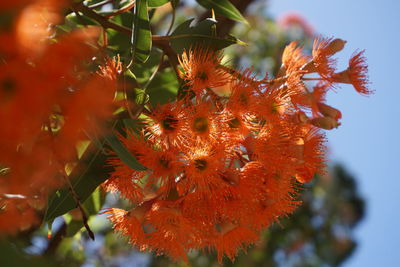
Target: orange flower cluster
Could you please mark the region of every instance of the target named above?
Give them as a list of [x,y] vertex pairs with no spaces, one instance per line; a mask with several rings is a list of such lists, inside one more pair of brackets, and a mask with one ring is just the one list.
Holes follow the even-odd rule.
[[62,20],[60,14],[66,2],[58,0],[33,0],[29,1],[2,1],[0,5],[0,15],[8,18],[8,22],[1,25],[0,38],[0,120],[2,124],[0,131],[0,233],[10,233],[28,228],[37,221],[34,209],[44,209],[47,193],[64,182],[66,176],[65,165],[77,160],[76,143],[84,138],[84,131],[91,133],[98,129],[98,120],[110,117],[112,113],[112,104],[116,87],[116,76],[120,67],[118,63],[110,61],[96,73],[91,72],[88,67],[91,60],[97,53],[96,45],[99,32],[97,28],[82,29],[63,34],[56,33],[54,26]]
[[[182,70],[180,74],[188,89],[187,97],[155,108],[143,121],[145,126],[141,134],[130,133],[121,139],[129,150],[148,171],[134,171],[117,157],[109,163],[116,168],[103,186],[108,192],[119,192],[122,197],[131,201],[134,206],[130,211],[112,208],[105,211],[117,231],[128,237],[131,244],[142,250],[151,250],[158,254],[165,254],[176,260],[187,260],[186,253],[192,249],[216,249],[220,263],[224,255],[233,260],[238,250],[257,241],[261,230],[282,217],[294,211],[299,204],[296,196],[300,183],[309,182],[315,174],[324,172],[325,137],[319,128],[332,129],[339,125],[340,111],[324,103],[326,92],[338,83],[352,83],[361,94],[371,93],[367,87],[367,67],[361,51],[351,58],[348,70],[336,74],[333,55],[342,49],[345,42],[339,39],[320,39],[315,42],[312,57],[306,57],[296,43],[292,43],[284,50],[281,70],[277,78],[259,80],[249,71],[239,72],[222,65],[222,54],[208,49],[194,49],[184,53],[180,58]],[[230,97],[220,97],[215,93],[222,86],[229,87]],[[311,89],[305,84],[306,80],[319,80],[317,84]]]

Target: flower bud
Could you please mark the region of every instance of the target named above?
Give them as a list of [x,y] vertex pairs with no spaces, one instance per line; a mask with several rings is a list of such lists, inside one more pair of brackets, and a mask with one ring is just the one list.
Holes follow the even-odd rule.
[[330,130],[334,128],[339,128],[337,127],[341,124],[339,122],[334,119],[330,117],[317,117],[319,118],[315,118],[309,121],[311,124],[319,128],[323,129]]
[[327,46],[326,48],[326,52],[328,55],[332,55],[335,54],[343,49],[346,43],[346,41],[337,38],[337,39],[332,40]]
[[323,103],[319,102],[317,104],[319,112],[325,116],[328,117],[335,119],[336,121],[340,119],[342,116],[341,112],[337,109]]

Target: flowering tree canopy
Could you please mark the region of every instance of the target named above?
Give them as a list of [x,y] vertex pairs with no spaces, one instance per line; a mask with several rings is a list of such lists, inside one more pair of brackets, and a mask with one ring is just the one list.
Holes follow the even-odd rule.
[[[205,10],[203,15],[185,20],[179,12],[187,12],[188,4],[174,0],[101,1],[20,0],[0,3],[0,122],[0,236],[11,236],[36,230],[43,223],[49,223],[49,239],[54,218],[68,214],[74,218],[80,218],[89,236],[95,239],[87,216],[98,213],[104,201],[104,192],[116,193],[128,203],[124,208],[109,205],[99,212],[106,215],[116,231],[127,238],[135,248],[170,257],[173,261],[186,260],[190,250],[216,251],[219,263],[225,256],[233,261],[239,250],[259,240],[261,231],[302,206],[299,196],[303,183],[311,182],[315,174],[325,174],[325,131],[340,127],[341,112],[326,103],[326,94],[344,84],[351,84],[359,94],[371,95],[364,51],[354,51],[345,70],[336,70],[336,56],[345,47],[346,41],[336,38],[315,37],[310,53],[299,42],[291,41],[279,55],[280,64],[270,73],[261,73],[252,68],[238,68],[223,51],[228,47],[232,51],[246,43],[229,34],[235,21],[249,28],[256,27],[241,14],[252,1],[204,0],[197,1]],[[295,23],[301,25],[307,38],[313,38],[312,28],[295,17],[288,17],[280,22],[285,26]]]

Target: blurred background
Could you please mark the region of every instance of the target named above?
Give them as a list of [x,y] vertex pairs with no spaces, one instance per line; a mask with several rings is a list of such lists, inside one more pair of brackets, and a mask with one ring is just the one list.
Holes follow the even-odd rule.
[[353,255],[342,265],[351,267],[366,266],[398,266],[398,241],[400,237],[400,231],[398,227],[399,216],[396,211],[400,202],[398,191],[400,176],[398,172],[400,161],[398,154],[400,146],[397,141],[399,128],[399,118],[400,112],[397,106],[397,100],[400,96],[396,80],[398,69],[396,65],[400,58],[397,48],[399,41],[398,29],[400,25],[400,18],[397,14],[400,10],[400,2],[392,0],[375,1],[367,0],[351,0],[324,1],[312,0],[303,1],[293,0],[280,0],[268,2],[267,13],[275,17],[279,17],[290,12],[301,14],[316,31],[326,36],[335,36],[348,41],[347,45],[342,58],[347,58],[355,49],[365,49],[368,60],[371,88],[375,89],[375,94],[368,98],[360,97],[348,88],[344,88],[328,97],[327,102],[340,109],[343,114],[342,126],[338,130],[334,130],[328,133],[332,162],[339,162],[356,177],[357,186],[366,203],[365,217],[355,231],[355,236],[358,246]]
[[[400,201],[398,190],[400,180],[396,170],[400,164],[399,154],[400,146],[396,137],[399,131],[400,111],[396,108],[400,92],[395,86],[400,58],[398,51],[400,40],[398,34],[400,23],[400,2],[393,0],[372,1],[368,0],[340,0],[332,1],[310,0],[273,0],[265,1],[233,0],[245,13],[250,25],[234,25],[222,20],[218,25],[221,31],[230,30],[249,46],[234,46],[227,49],[226,54],[233,64],[242,68],[251,67],[262,76],[266,73],[273,76],[280,64],[279,60],[284,47],[292,40],[299,40],[306,50],[311,50],[313,39],[318,36],[341,38],[347,41],[346,47],[339,55],[338,69],[344,69],[352,53],[358,49],[365,49],[368,62],[371,87],[376,93],[368,97],[359,96],[351,86],[339,88],[328,95],[327,103],[343,113],[342,124],[339,128],[327,132],[329,143],[329,170],[327,175],[315,178],[313,182],[305,186],[302,198],[304,205],[294,214],[264,232],[260,243],[239,254],[235,262],[224,261],[224,266],[348,266],[352,267],[379,266],[398,266],[397,252],[400,235],[398,224],[400,217],[396,212]],[[168,259],[132,250],[124,239],[113,233],[105,215],[97,215],[93,212],[89,222],[96,236],[95,243],[89,239],[78,216],[72,212],[62,218],[57,218],[52,229],[53,238],[48,240],[46,226],[21,236],[14,246],[24,249],[17,251],[0,243],[0,256],[9,260],[5,266],[86,266],[187,266],[183,263],[172,263]],[[84,205],[90,212],[102,207],[127,205],[116,196],[105,195],[98,190]],[[209,15],[192,0],[182,2],[176,24],[192,17],[203,18]],[[195,251],[188,256],[193,266],[218,266],[215,255]],[[152,31],[159,33],[165,31],[165,21],[169,21],[169,9],[156,12]]]

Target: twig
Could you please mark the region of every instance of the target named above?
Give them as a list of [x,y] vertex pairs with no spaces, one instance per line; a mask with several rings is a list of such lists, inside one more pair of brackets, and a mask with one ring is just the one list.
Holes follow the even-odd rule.
[[66,174],[62,174],[64,179],[67,183],[72,196],[74,199],[81,213],[82,217],[83,224],[88,233],[89,236],[94,242],[95,238],[94,233],[93,233],[88,224],[88,219],[85,211],[81,203],[80,198],[74,189],[72,184]]
[[108,19],[97,13],[88,7],[84,5],[81,3],[72,3],[71,6],[74,11],[76,11],[80,12],[86,16],[87,16],[95,20],[102,26],[105,28],[113,29],[119,32],[126,34],[131,34],[131,30],[128,28],[114,23],[109,21]]

